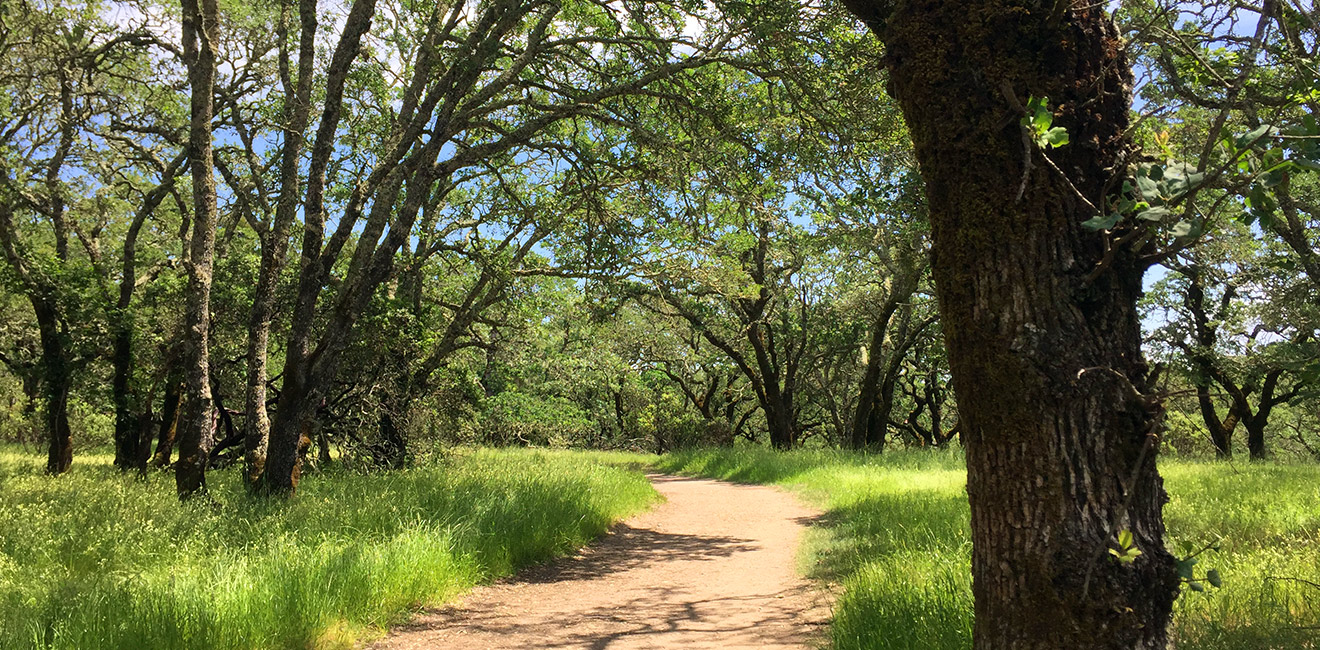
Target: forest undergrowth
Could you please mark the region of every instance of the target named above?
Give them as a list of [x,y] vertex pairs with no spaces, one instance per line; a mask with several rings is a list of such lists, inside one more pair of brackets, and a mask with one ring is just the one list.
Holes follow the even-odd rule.
[[[827,511],[808,539],[804,554],[809,574],[839,587],[831,633],[835,650],[969,649],[972,618],[969,517],[963,458],[959,452],[898,451],[875,455],[825,451],[776,452],[749,448],[679,452],[662,457],[657,466],[669,472],[788,487]],[[1165,509],[1169,545],[1181,557],[1184,542],[1197,550],[1218,540],[1218,548],[1198,555],[1195,576],[1215,568],[1223,578],[1218,590],[1202,580],[1203,593],[1186,588],[1176,603],[1172,633],[1177,647],[1204,650],[1308,649],[1320,647],[1320,466],[1276,463],[1208,462],[1165,458],[1160,464],[1171,500]]]
[[151,649],[351,648],[422,606],[437,604],[519,567],[573,551],[605,531],[614,522],[651,504],[658,497],[639,473],[602,464],[598,455],[522,450],[458,450],[410,470],[368,476],[331,470],[306,478],[298,496],[290,502],[248,498],[235,472],[213,472],[209,478],[211,500],[178,504],[172,473],[156,474],[143,481],[114,472],[109,455],[82,455],[68,476],[44,477],[42,459],[13,447],[0,447],[0,649]]

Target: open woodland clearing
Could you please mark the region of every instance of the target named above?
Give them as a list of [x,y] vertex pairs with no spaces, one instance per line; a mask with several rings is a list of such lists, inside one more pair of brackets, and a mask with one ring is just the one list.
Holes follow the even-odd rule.
[[[665,456],[557,451],[465,449],[385,478],[332,471],[318,476],[295,507],[275,507],[247,496],[235,480],[214,485],[216,505],[201,506],[200,518],[173,505],[162,476],[143,483],[115,475],[109,455],[95,455],[61,484],[50,485],[32,454],[8,448],[0,458],[0,612],[0,648],[346,648],[374,641],[390,626],[400,626],[379,648],[480,647],[811,647],[824,638],[837,648],[967,648],[971,635],[970,542],[962,460],[956,452],[900,452],[877,457],[815,450],[782,454],[754,449],[678,452]],[[1172,497],[1167,514],[1173,543],[1219,541],[1218,550],[1205,553],[1197,573],[1219,570],[1225,586],[1179,599],[1172,635],[1186,647],[1233,649],[1314,647],[1320,612],[1312,583],[1320,582],[1320,468],[1302,465],[1168,461],[1163,467]],[[709,496],[681,494],[662,506],[641,473],[645,468],[788,488],[819,513],[782,495]],[[502,582],[513,572],[578,550],[620,519],[630,522],[574,559],[541,565]],[[794,526],[807,519],[804,543],[774,526]],[[749,510],[779,524],[746,521]]]
[[[797,645],[1013,650],[1313,647],[1320,636],[1316,477],[1320,444],[1320,8],[1305,0],[0,0],[0,614],[0,644],[21,648],[305,648],[465,638],[481,645]],[[703,539],[690,553],[650,540]],[[419,611],[428,612],[394,637],[376,638]],[[835,597],[827,632],[817,612]],[[646,468],[690,478],[645,478]],[[638,605],[612,607],[613,591]]]

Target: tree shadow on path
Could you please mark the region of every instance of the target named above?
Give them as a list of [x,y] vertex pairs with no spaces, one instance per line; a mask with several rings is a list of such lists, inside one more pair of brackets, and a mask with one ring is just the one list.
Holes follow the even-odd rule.
[[760,546],[751,540],[733,537],[670,533],[638,528],[625,524],[617,524],[609,533],[590,546],[579,551],[575,556],[524,569],[515,576],[504,580],[499,584],[539,584],[594,579],[639,568],[657,563],[712,560],[727,558],[737,553],[757,550]]

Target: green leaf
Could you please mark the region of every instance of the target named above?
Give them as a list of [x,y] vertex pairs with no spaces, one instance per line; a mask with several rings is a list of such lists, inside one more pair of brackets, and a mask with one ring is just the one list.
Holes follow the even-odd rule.
[[1027,109],[1030,122],[1029,126],[1038,134],[1046,132],[1052,126],[1053,116],[1048,107],[1048,97],[1031,97],[1028,102]]
[[1107,216],[1098,215],[1081,223],[1081,225],[1086,228],[1093,230],[1106,230],[1111,228],[1119,222],[1122,218],[1122,213],[1116,212]]
[[1257,128],[1237,139],[1237,148],[1241,149],[1250,146],[1258,141],[1258,140],[1271,130],[1268,124]]
[[1187,221],[1180,221],[1171,228],[1171,234],[1176,237],[1185,237],[1191,234],[1193,230],[1193,225]]
[[1068,144],[1069,140],[1069,135],[1066,129],[1062,127],[1055,127],[1050,129],[1046,132],[1044,137],[1049,146],[1057,148]]
[[1118,543],[1120,547],[1125,549],[1132,547],[1133,536],[1131,530],[1125,529],[1118,533]]
[[1168,217],[1172,216],[1172,212],[1168,209],[1163,207],[1151,207],[1137,214],[1138,219],[1154,222],[1159,222]]
[[1206,579],[1214,588],[1222,588],[1222,580],[1218,570],[1212,569],[1206,573]]
[[1310,171],[1320,171],[1320,161],[1313,160],[1306,158],[1295,158],[1291,160],[1297,166]]
[[1046,109],[1042,108],[1034,114],[1032,127],[1038,132],[1045,132],[1049,130],[1052,125],[1053,115]]
[[1203,585],[1199,582],[1194,581],[1189,583],[1189,587],[1192,591],[1199,592],[1204,592],[1205,590]]
[[1188,558],[1177,561],[1177,569],[1179,577],[1186,580],[1189,580],[1193,578],[1193,568],[1196,563],[1195,558]]
[[1160,195],[1157,181],[1153,179],[1143,176],[1138,176],[1137,181],[1138,187],[1143,198],[1149,201],[1158,198]]

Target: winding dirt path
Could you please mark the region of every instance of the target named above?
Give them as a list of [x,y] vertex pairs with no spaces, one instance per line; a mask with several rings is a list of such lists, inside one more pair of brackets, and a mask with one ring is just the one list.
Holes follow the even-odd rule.
[[743,648],[772,649],[809,648],[819,644],[830,611],[827,596],[797,574],[795,556],[804,527],[820,514],[775,488],[652,474],[651,481],[668,501],[617,526],[606,536],[574,557],[527,570],[512,578],[476,590],[456,604],[415,618],[372,647],[376,650],[460,649],[465,650],[533,648],[611,650],[646,648]]

